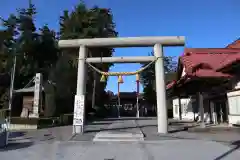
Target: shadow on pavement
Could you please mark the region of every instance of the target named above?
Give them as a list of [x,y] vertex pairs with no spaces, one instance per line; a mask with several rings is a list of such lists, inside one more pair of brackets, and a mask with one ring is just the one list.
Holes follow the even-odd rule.
[[119,118],[106,118],[100,119],[96,118],[95,121],[112,121],[127,120],[153,120],[157,118],[155,117],[138,117],[140,118],[132,117],[121,117]]
[[108,122],[87,122],[87,125],[107,125],[112,124],[110,121]]
[[168,132],[171,133],[175,133],[185,131],[189,131],[187,130],[193,126],[189,127],[191,126],[187,127],[183,126],[182,128],[173,129]]
[[[125,130],[130,129],[139,128],[140,130],[145,127],[157,127],[157,125],[142,125],[138,126],[130,127],[125,127],[109,128],[93,129],[89,130],[85,130],[85,133],[97,132],[104,131],[118,130],[122,130],[127,129]],[[182,126],[181,128],[173,129],[168,132],[170,133],[174,133],[184,131],[186,131],[190,128],[194,126]]]
[[97,129],[85,130],[84,134],[85,133],[97,132],[104,131],[110,131],[117,130],[130,129],[139,128],[137,127],[119,127],[117,128],[105,128]]
[[224,132],[233,132],[240,133],[240,127],[224,127],[218,126],[220,127],[209,126],[204,127],[206,128],[197,127],[193,128],[190,130],[189,131],[189,132],[198,133],[213,133],[217,132],[215,133]]
[[[179,132],[188,131],[188,129],[195,127],[196,126],[189,126],[183,125],[177,124],[179,125],[173,125],[178,127],[179,128],[175,128],[168,131],[169,134],[171,134]],[[139,126],[138,126],[144,135],[144,137],[147,137],[148,135],[144,130],[145,127],[155,127],[156,129],[156,134],[157,132],[157,125],[141,125]],[[158,135],[160,135],[159,133]],[[162,134],[161,136],[163,136]]]
[[240,148],[240,140],[236,141],[235,141],[230,144],[234,146],[234,147],[228,151],[224,153],[213,160],[220,160],[225,158],[232,153]]
[[9,134],[9,138],[15,138],[24,136],[26,133],[27,132],[23,132],[19,131],[20,132],[10,132]]
[[0,148],[0,152],[8,151],[11,150],[15,150],[25,148],[27,148],[33,145],[33,142],[22,142],[20,143],[9,143],[6,147],[2,148]]
[[[34,138],[32,137],[25,137],[21,139],[27,140],[30,140]],[[8,141],[11,142],[17,141],[18,140],[12,139],[9,138]]]

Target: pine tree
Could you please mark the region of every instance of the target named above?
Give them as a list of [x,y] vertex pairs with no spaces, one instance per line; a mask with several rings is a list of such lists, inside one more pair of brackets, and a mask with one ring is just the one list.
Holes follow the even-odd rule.
[[[16,54],[17,58],[17,64],[15,78],[15,84],[14,88],[17,89],[23,88],[35,75],[38,71],[42,73],[45,80],[47,80],[50,69],[54,66],[58,58],[58,51],[56,43],[56,37],[55,32],[50,30],[47,26],[43,26],[39,31],[35,25],[35,15],[37,14],[36,7],[29,0],[29,7],[25,8],[18,9],[16,15],[12,14],[6,19],[1,19],[3,29],[0,33],[0,43],[1,59],[6,59],[4,70],[1,69],[1,74],[8,75],[10,78],[10,72],[13,65],[13,58]],[[0,84],[0,88],[4,88],[0,93],[1,99],[5,99],[2,101],[8,101],[8,95],[9,83],[6,85]],[[4,66],[1,62],[0,66]],[[7,81],[10,82],[10,80]]]

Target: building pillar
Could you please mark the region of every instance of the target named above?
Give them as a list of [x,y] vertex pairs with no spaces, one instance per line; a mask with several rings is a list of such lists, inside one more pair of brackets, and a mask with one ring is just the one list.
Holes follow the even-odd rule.
[[165,77],[164,66],[163,53],[163,49],[162,45],[158,44],[155,44],[154,47],[154,54],[157,59],[155,63],[155,76],[156,90],[157,108],[157,115],[158,129],[158,133],[160,133],[164,134],[168,133],[168,120],[167,111],[166,94]]
[[227,98],[225,102],[226,110],[226,114],[225,112],[226,116],[226,120],[229,124],[229,105],[228,100]]
[[182,108],[181,99],[179,95],[178,100],[179,106],[178,104],[179,109],[178,107],[179,113],[179,119],[182,120]]
[[215,105],[213,101],[210,101],[210,112],[212,119],[210,120],[214,123],[212,124],[217,124],[217,115],[215,109]]
[[[85,60],[87,56],[87,50],[85,46],[80,46],[79,51],[78,65],[77,82],[77,87],[75,99],[74,109],[73,128],[73,134],[83,133],[84,125],[84,120],[85,104],[84,106],[86,87],[86,71],[87,69]],[[80,104],[81,102],[82,104],[82,111],[80,112],[78,108],[79,107],[77,103],[78,99]],[[79,117],[82,117],[80,120]],[[82,98],[79,98],[80,97]]]
[[205,128],[204,115],[204,110],[203,97],[202,93],[198,92],[198,103],[200,115],[200,127]]
[[229,127],[233,127],[233,124],[230,123],[229,118],[230,114],[229,109],[229,102],[227,97],[226,104],[226,109],[227,119],[228,125]]

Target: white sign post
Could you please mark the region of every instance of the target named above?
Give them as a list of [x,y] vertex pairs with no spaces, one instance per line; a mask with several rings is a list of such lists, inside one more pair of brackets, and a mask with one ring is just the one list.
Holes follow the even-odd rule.
[[30,116],[33,117],[38,118],[39,116],[39,110],[41,107],[42,89],[42,75],[41,73],[37,73],[35,77],[35,82],[34,97],[33,110],[33,114]]
[[79,129],[82,131],[80,132],[83,132],[84,118],[84,112],[85,96],[83,95],[77,95],[75,96],[74,111],[73,123],[74,127],[74,133],[80,133],[75,131]]

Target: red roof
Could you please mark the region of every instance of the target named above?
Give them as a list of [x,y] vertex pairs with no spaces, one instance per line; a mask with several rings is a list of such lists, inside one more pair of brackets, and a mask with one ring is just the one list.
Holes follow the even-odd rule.
[[196,69],[200,68],[205,69],[211,69],[216,71],[220,71],[219,70],[229,66],[230,65],[238,61],[240,61],[240,50],[238,54],[226,53],[213,54],[205,53],[188,53],[183,56],[180,58],[181,62],[185,68],[186,72],[192,72]]
[[240,48],[185,48],[184,51],[184,55],[188,53],[193,53],[197,54],[204,53],[208,53],[206,54],[212,53],[216,54],[223,53],[238,53],[240,52]]
[[236,40],[230,44],[225,47],[227,48],[240,48],[240,39],[238,39]]
[[240,53],[238,54],[234,54],[230,55],[230,53],[227,58],[218,66],[217,71],[221,71],[221,70],[230,66],[234,63],[236,63],[240,61]]
[[216,70],[216,69],[222,61],[227,58],[228,54],[209,54],[203,53],[197,54],[193,53],[189,53],[185,55],[181,57],[180,56],[180,60],[185,69],[186,74],[187,73],[191,73],[196,71],[194,70],[201,69],[207,69]]
[[[185,49],[183,56],[180,57],[180,61],[181,65],[185,68],[186,75],[185,76],[189,78],[195,77],[202,78],[229,78],[233,76],[231,75],[226,73],[222,73],[221,70],[222,69],[226,67],[227,67],[235,62],[240,61],[240,49],[228,49],[224,48],[222,49]],[[167,87],[167,89],[171,88],[173,85],[173,83],[170,83]],[[178,83],[179,82],[175,82],[174,84]]]
[[182,64],[185,68],[185,70],[187,73],[191,73],[198,69],[210,69],[215,71],[219,71],[219,70],[224,68],[227,67],[235,62],[240,61],[240,53],[238,54],[224,54],[226,53],[220,54],[211,54],[199,53],[201,54],[188,53],[180,58],[180,60]]
[[188,76],[192,76],[200,78],[228,78],[232,77],[232,75],[220,72],[217,72],[213,70],[209,69],[201,69],[197,70],[198,71],[191,73],[193,74],[188,74]]

